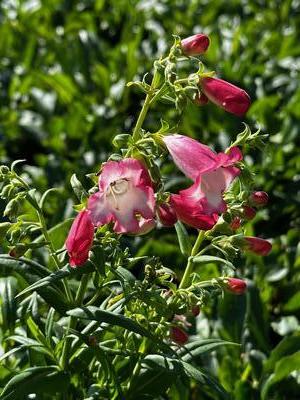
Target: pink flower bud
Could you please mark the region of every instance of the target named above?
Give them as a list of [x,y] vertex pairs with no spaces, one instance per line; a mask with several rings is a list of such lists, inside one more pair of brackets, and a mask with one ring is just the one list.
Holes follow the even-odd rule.
[[161,204],[158,209],[158,215],[159,219],[164,226],[168,227],[172,227],[177,221],[177,217],[175,212],[173,208],[170,204],[166,203],[162,204]]
[[188,340],[188,335],[185,331],[180,328],[176,326],[172,326],[170,332],[170,337],[172,341],[180,345],[184,345]]
[[93,243],[94,227],[91,220],[89,211],[83,210],[77,216],[74,221],[72,225],[65,243],[66,248],[68,252],[70,259],[70,265],[73,267],[78,266],[83,264],[87,261],[89,252]]
[[252,220],[256,215],[256,211],[251,207],[247,205],[246,204],[243,208],[243,215],[246,220]]
[[204,34],[196,34],[194,35],[186,38],[181,41],[181,45],[183,53],[188,56],[197,56],[202,54],[206,52],[207,48],[209,47],[210,41],[208,36]]
[[191,311],[192,313],[195,317],[199,315],[200,313],[200,307],[197,305],[196,305],[192,307]]
[[248,94],[243,90],[228,82],[221,79],[209,77],[205,77],[200,80],[200,83],[203,93],[207,96],[209,100],[225,110],[225,111],[229,112],[238,116],[243,116],[248,110],[251,104],[251,100]]
[[263,191],[255,191],[257,192],[253,192],[250,196],[249,199],[253,205],[258,206],[263,206],[267,204],[269,199],[269,197],[267,193]]
[[256,254],[260,255],[265,256],[269,254],[272,248],[272,246],[270,242],[266,240],[256,237],[244,237],[246,248],[248,250]]
[[241,221],[240,217],[236,216],[235,216],[232,221],[231,220],[230,226],[232,230],[236,230],[240,228],[241,226]]
[[239,295],[243,294],[246,291],[247,287],[246,282],[240,279],[234,278],[228,278],[226,288],[228,291],[234,294]]
[[208,100],[207,96],[203,93],[200,94],[198,93],[194,100],[194,103],[199,106],[202,106],[207,104],[209,100]]

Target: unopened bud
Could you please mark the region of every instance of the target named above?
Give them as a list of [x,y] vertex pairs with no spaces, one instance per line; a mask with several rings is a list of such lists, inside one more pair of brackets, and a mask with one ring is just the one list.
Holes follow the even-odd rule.
[[230,226],[232,230],[236,230],[240,228],[241,226],[241,218],[237,216],[235,216],[232,221],[231,220]]
[[226,285],[225,289],[234,294],[239,295],[243,294],[246,291],[247,287],[246,282],[240,279],[234,278],[228,278],[226,284]]
[[259,255],[265,256],[269,254],[272,248],[272,244],[268,241],[257,237],[244,237],[245,243],[245,249]]
[[189,56],[197,56],[202,54],[205,53],[209,46],[210,42],[210,40],[208,36],[204,34],[196,34],[182,40],[181,43],[182,52],[186,55]]
[[191,311],[192,313],[195,317],[199,315],[200,311],[200,306],[196,305],[192,307]]
[[4,165],[1,165],[0,168],[0,174],[6,175],[5,174],[9,173],[9,171],[10,171],[8,167]]
[[172,341],[180,345],[184,345],[188,340],[188,335],[185,331],[180,328],[176,326],[172,326],[170,332],[170,337]]
[[248,110],[251,104],[251,100],[248,94],[242,89],[228,82],[221,79],[210,77],[203,77],[200,81],[201,89],[210,101],[222,108],[226,111],[239,116],[243,116]]
[[200,94],[198,93],[195,98],[194,101],[195,104],[199,106],[202,106],[207,104],[209,100],[205,94],[203,93]]
[[19,203],[18,199],[14,198],[15,199],[10,200],[6,206],[5,211],[4,209],[3,215],[9,217],[15,217],[17,214],[19,210]]
[[252,220],[256,215],[256,211],[251,207],[247,205],[246,204],[243,208],[243,215],[246,220]]
[[258,191],[251,193],[251,194],[249,198],[250,202],[255,206],[263,206],[267,204],[269,199],[269,197],[267,193],[263,191]]

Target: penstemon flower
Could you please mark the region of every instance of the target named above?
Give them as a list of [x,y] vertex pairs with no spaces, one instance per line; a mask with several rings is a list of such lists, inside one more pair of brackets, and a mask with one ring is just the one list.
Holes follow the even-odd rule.
[[70,258],[70,264],[72,267],[79,266],[85,263],[88,258],[88,254],[93,242],[94,231],[94,227],[91,220],[90,213],[86,210],[82,210],[77,216],[73,222],[67,238],[65,244],[67,250]]
[[110,161],[105,163],[99,178],[99,191],[91,196],[88,201],[88,210],[90,211],[91,219],[96,227],[114,222],[113,230],[118,233],[139,234],[145,234],[155,227],[155,222],[155,199],[151,179],[148,172],[141,162],[132,158],[126,158],[121,161]]
[[174,208],[179,219],[183,222],[196,228],[207,230],[212,228],[218,219],[218,214],[225,212],[227,208],[225,201],[223,199],[223,194],[240,171],[234,164],[242,159],[242,155],[240,151],[237,147],[231,148],[228,154],[224,153],[215,153],[207,146],[200,143],[193,139],[177,134],[164,137],[163,140],[167,147],[174,161],[180,170],[188,177],[194,180],[194,184],[189,188],[181,191],[177,194],[171,195],[171,204]]

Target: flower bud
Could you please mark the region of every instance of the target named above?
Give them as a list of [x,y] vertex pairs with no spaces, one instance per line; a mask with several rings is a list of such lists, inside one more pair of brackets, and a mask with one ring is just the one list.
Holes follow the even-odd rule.
[[256,211],[251,207],[247,205],[246,204],[243,208],[243,217],[247,220],[252,220],[256,215]]
[[26,252],[28,250],[28,246],[27,246],[24,244],[21,243],[12,248],[11,249],[9,252],[9,255],[14,258],[19,258],[23,256]]
[[241,218],[237,216],[235,216],[232,221],[231,220],[230,226],[232,230],[236,230],[240,228],[241,226]]
[[186,56],[197,56],[202,54],[205,53],[210,44],[210,40],[208,36],[204,34],[196,34],[194,35],[186,38],[181,41],[181,45],[182,51]]
[[263,206],[267,204],[269,199],[269,197],[267,193],[263,191],[256,191],[252,193],[249,198],[250,202],[255,206]]
[[196,305],[192,307],[191,311],[192,313],[195,317],[199,315],[200,313],[200,307],[197,305]]
[[243,116],[248,110],[251,104],[251,100],[249,96],[245,91],[238,87],[228,82],[221,79],[210,77],[205,77],[200,79],[200,85],[203,92],[208,98],[212,102],[222,108],[226,111],[239,116]]
[[246,291],[247,287],[246,282],[240,279],[234,278],[228,278],[226,284],[226,290],[234,294],[239,295],[243,294]]
[[2,175],[8,174],[10,170],[9,169],[7,166],[3,165],[1,165],[0,168],[0,174],[4,174]]
[[180,328],[176,326],[172,326],[170,330],[170,336],[171,340],[179,345],[184,345],[188,340],[188,335],[185,331]]
[[81,265],[85,263],[88,258],[88,254],[93,242],[94,229],[89,212],[83,209],[77,216],[74,221],[72,225],[65,243],[70,259],[70,265],[73,267]]
[[3,215],[8,217],[11,218],[16,217],[18,213],[19,209],[19,199],[17,198],[13,198],[13,199],[9,201],[4,210]]
[[162,224],[163,225],[167,227],[172,227],[177,221],[177,217],[175,212],[171,205],[167,203],[164,203],[160,205],[158,209],[158,215],[159,219]]
[[198,93],[195,98],[194,101],[195,104],[199,106],[202,106],[207,104],[209,100],[208,100],[207,96],[203,93],[200,94]]
[[1,223],[0,224],[0,236],[2,239],[2,241],[5,236],[7,232],[10,228],[13,225],[9,222],[3,222]]
[[270,242],[266,240],[256,237],[244,237],[245,243],[245,248],[249,251],[250,251],[258,255],[265,256],[269,254],[272,248],[272,246]]

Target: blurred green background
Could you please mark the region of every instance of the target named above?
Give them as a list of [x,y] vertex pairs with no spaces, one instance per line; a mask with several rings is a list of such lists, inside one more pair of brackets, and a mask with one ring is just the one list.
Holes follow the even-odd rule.
[[[256,188],[270,193],[270,203],[247,227],[247,232],[273,240],[273,253],[264,259],[251,256],[237,260],[238,273],[250,280],[247,296],[237,297],[227,295],[205,310],[194,333],[202,337],[217,336],[242,343],[242,350],[225,349],[198,362],[214,371],[226,389],[237,399],[258,399],[267,391],[273,399],[300,399],[300,262],[299,230],[300,221],[299,198],[300,160],[299,154],[300,114],[300,5],[298,0],[242,1],[133,0],[91,1],[60,0],[42,1],[2,0],[0,6],[0,163],[8,163],[16,159],[27,159],[23,170],[41,192],[51,187],[63,187],[60,201],[54,198],[47,211],[51,226],[72,214],[72,204],[76,202],[68,181],[74,172],[83,180],[85,174],[96,170],[113,150],[112,139],[114,135],[131,131],[143,97],[136,89],[126,87],[126,82],[140,78],[151,69],[153,61],[165,52],[173,42],[172,33],[183,37],[202,32],[210,35],[211,45],[203,60],[207,68],[216,71],[219,76],[247,90],[253,101],[246,121],[254,131],[259,127],[270,136],[263,152],[251,151],[245,158],[256,174]],[[242,120],[211,105],[200,108],[191,104],[181,119],[179,132],[187,134],[213,146],[218,150],[225,148],[243,128]],[[135,242],[140,254],[153,253],[160,256],[167,266],[183,269],[175,235],[165,228],[152,233],[146,243]],[[171,123],[177,121],[176,112],[158,104],[147,118],[146,128],[158,129],[161,116]],[[196,386],[191,393],[169,394],[172,399],[206,398],[218,399],[212,394],[197,396],[198,390]],[[215,276],[216,266],[211,264],[202,272],[203,276]]]

